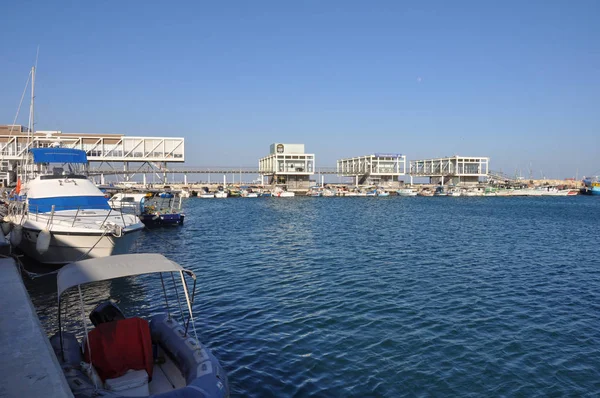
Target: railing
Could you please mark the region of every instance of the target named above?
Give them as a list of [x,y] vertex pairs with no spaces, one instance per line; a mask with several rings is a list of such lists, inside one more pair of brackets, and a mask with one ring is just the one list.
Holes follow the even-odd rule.
[[[125,216],[123,212],[117,209],[110,208],[100,209],[91,206],[63,207],[52,205],[50,211],[46,211],[47,206],[43,206],[43,211],[39,211],[41,206],[33,205],[29,205],[24,201],[14,201],[9,203],[8,214],[16,216],[18,221],[22,223],[23,218],[31,218],[38,222],[46,222],[46,227],[49,228],[53,225],[62,225],[70,227],[75,227],[78,222],[81,228],[86,228],[91,229],[90,226],[94,226],[94,229],[108,229],[117,224],[120,228],[125,228],[137,222],[137,217],[129,222],[125,221]],[[119,225],[109,219],[120,218],[122,225]],[[94,219],[98,220],[99,216],[104,216],[102,223],[94,222]],[[63,211],[75,211],[75,214],[64,214]],[[136,217],[134,214],[130,216]]]

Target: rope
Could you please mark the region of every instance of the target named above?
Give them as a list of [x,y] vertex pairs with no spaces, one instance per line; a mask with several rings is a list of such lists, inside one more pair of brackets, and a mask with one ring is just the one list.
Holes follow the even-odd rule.
[[[85,310],[82,295],[81,289],[81,285],[78,285],[78,289],[80,301],[81,312],[83,325],[84,325],[85,333],[85,337],[87,348],[89,353],[90,367],[93,367],[92,354],[88,336],[88,332],[87,323],[85,317]],[[96,390],[98,389],[97,382],[95,377],[90,377],[94,383],[94,386]]]
[[173,272],[170,272],[173,284],[176,294],[180,311],[181,317],[182,327],[185,323],[184,314],[181,303],[177,287],[177,284],[176,284],[174,279]]
[[73,262],[79,261],[85,258],[96,246],[109,231],[110,230],[106,229],[105,230],[100,237],[96,242],[87,252],[83,254],[78,258]]
[[[61,270],[59,269],[45,273],[37,273],[29,271],[25,269],[24,265],[20,259],[21,256],[14,254],[15,255],[8,256],[0,255],[0,257],[7,258],[14,258],[22,272],[31,280],[41,277],[56,274]],[[110,230],[105,230],[98,240],[96,242],[87,252],[83,254],[73,262],[79,261],[86,257],[97,245],[102,239]]]

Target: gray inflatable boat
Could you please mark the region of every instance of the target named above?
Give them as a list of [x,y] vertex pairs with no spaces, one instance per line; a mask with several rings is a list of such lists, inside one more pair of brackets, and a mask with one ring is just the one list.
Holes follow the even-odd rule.
[[[75,397],[139,397],[150,396],[160,398],[229,397],[227,375],[212,352],[197,340],[192,311],[196,279],[194,274],[159,254],[129,254],[97,259],[84,260],[66,265],[59,271],[57,279],[59,302],[59,331],[49,339]],[[82,307],[81,285],[98,281],[148,273],[161,273],[161,280],[166,300],[166,292],[162,273],[170,273],[174,285],[175,275],[179,274],[189,313],[187,321],[181,312],[181,323],[176,320],[167,306],[167,313],[153,316],[148,321],[137,317],[126,318],[115,303],[109,301],[101,303],[88,315],[94,326],[89,332],[84,318],[85,338],[81,342],[71,333],[62,330],[60,296],[71,287],[78,287]],[[188,291],[185,275],[191,276],[195,282],[191,298]],[[176,288],[177,299],[179,303],[179,292]]]

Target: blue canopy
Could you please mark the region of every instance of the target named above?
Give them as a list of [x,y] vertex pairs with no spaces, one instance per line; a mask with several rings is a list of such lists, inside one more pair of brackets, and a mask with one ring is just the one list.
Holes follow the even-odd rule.
[[33,155],[33,160],[35,164],[44,163],[80,163],[87,164],[87,156],[85,151],[77,149],[67,148],[33,148],[28,151]]

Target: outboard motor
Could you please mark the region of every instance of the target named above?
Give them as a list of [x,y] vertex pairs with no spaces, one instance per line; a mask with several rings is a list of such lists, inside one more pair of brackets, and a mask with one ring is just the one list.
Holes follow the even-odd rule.
[[106,301],[97,305],[92,311],[89,316],[91,321],[95,327],[102,323],[109,322],[126,319],[122,312],[114,302],[110,301]]

